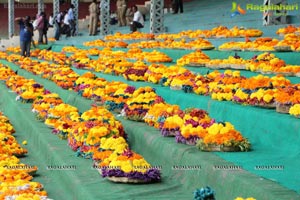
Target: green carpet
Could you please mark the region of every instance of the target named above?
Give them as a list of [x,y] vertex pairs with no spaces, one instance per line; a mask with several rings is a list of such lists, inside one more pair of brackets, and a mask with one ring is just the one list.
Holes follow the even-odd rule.
[[[162,166],[163,183],[136,186],[120,184],[113,184],[103,179],[94,171],[90,167],[92,161],[74,157],[74,153],[67,146],[66,141],[61,141],[43,124],[34,120],[33,115],[30,111],[30,105],[14,102],[15,94],[6,91],[5,87],[1,84],[1,107],[4,112],[12,121],[20,135],[26,129],[26,136],[16,136],[19,141],[27,138],[29,155],[25,160],[27,164],[37,164],[40,168],[39,175],[36,180],[43,182],[51,198],[58,199],[67,195],[68,197],[62,199],[95,199],[99,198],[104,199],[114,199],[122,197],[126,199],[190,199],[195,188],[209,185],[217,191],[217,197],[224,199],[233,199],[238,196],[252,196],[258,199],[299,199],[300,195],[293,192],[299,190],[297,182],[299,175],[296,168],[300,163],[295,159],[299,150],[298,145],[291,145],[299,143],[299,126],[299,121],[287,115],[278,114],[274,111],[236,105],[229,102],[217,102],[205,97],[170,90],[167,88],[144,83],[130,81],[129,83],[136,86],[149,85],[155,87],[158,93],[170,103],[178,103],[182,108],[191,106],[207,109],[213,118],[232,122],[253,144],[254,151],[245,153],[219,153],[219,154],[199,152],[196,148],[180,144],[176,144],[173,138],[163,138],[157,130],[142,123],[133,122],[121,119],[129,138],[130,144],[133,149],[144,156],[152,165]],[[65,102],[76,106],[82,111],[87,110],[92,102],[81,97],[70,91],[62,90],[53,83],[19,69],[19,74],[29,78],[33,78],[51,91],[59,94]],[[60,165],[69,163],[78,166],[75,171],[55,171],[45,170],[45,166],[52,164]],[[284,165],[284,171],[268,171],[254,170],[254,166],[263,164]],[[215,170],[213,166],[235,165],[241,166],[248,171],[240,170]],[[201,170],[184,171],[171,169],[177,165],[201,166]],[[109,80],[122,80],[122,78],[96,73]],[[266,128],[266,121],[277,126],[273,128]],[[16,65],[9,64],[14,70],[18,69]],[[290,133],[289,138],[281,133]],[[75,70],[82,74],[85,70]],[[58,188],[54,182],[60,183]],[[245,120],[245,124],[239,122]],[[7,64],[6,60],[1,62]],[[62,189],[63,193],[57,191]],[[224,157],[227,161],[220,158]],[[249,185],[259,186],[254,187]]]

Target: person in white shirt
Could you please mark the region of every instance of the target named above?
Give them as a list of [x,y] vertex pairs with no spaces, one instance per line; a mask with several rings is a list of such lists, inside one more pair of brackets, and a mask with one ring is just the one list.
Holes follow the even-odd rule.
[[49,23],[49,27],[53,27],[54,26],[54,22],[53,13],[51,13],[49,17],[49,21],[48,19]]
[[130,25],[130,28],[132,32],[138,31],[136,30],[139,28],[143,28],[144,26],[144,18],[140,11],[138,9],[136,5],[132,7],[132,10],[134,14],[133,19],[133,20]]
[[62,33],[67,35],[66,36],[66,37],[70,37],[71,35],[71,27],[69,17],[69,15],[67,11],[65,11],[64,19],[63,20],[63,24],[64,24],[62,28]]
[[75,28],[76,22],[75,24],[74,12],[73,10],[75,7],[72,3],[69,9],[67,15],[68,13],[68,17],[71,30],[71,35],[74,36],[75,34],[75,30],[76,32]]

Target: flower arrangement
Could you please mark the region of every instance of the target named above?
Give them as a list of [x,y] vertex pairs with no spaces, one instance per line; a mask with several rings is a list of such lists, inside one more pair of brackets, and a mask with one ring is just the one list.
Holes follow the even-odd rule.
[[201,37],[208,38],[215,37],[219,38],[224,37],[228,38],[239,37],[260,37],[263,33],[263,32],[257,29],[247,29],[244,27],[239,27],[235,26],[230,29],[228,27],[222,26],[217,26],[219,27],[215,27],[210,30],[203,30],[199,29],[195,30],[184,30],[178,33],[174,33],[170,34],[170,33],[166,34],[166,33],[159,34],[155,36],[155,39],[160,40],[176,39],[189,38],[197,38]]
[[219,46],[219,50],[234,50],[253,51],[275,51],[274,47],[279,41],[276,39],[265,37],[267,38],[258,38],[253,41],[237,42],[228,42],[223,44]]
[[160,171],[156,168],[152,168],[150,164],[140,155],[128,149],[124,151],[121,155],[116,156],[109,164],[105,161],[100,163],[102,170],[102,176],[105,177],[114,182],[137,183],[157,182],[161,180]]
[[127,101],[127,100],[131,98],[135,90],[135,87],[126,85],[124,84],[125,85],[120,85],[120,88],[113,94],[105,98],[105,104],[104,104],[109,111],[120,113],[124,107],[124,106]]
[[78,109],[75,107],[68,104],[62,103],[56,106],[51,107],[48,111],[48,117],[56,118],[60,118],[69,114],[73,112],[78,112]]
[[[8,57],[8,54],[6,52],[2,51],[0,53],[0,59],[4,59]],[[1,65],[2,65],[2,64],[1,63]]]
[[66,65],[70,64],[70,60],[67,58],[66,54],[58,52],[48,51],[45,49],[43,50],[41,50],[38,56],[38,60],[39,59],[43,60],[42,59],[50,61],[53,61],[54,63],[61,64],[68,64]]
[[51,107],[56,106],[62,103],[62,99],[57,95],[59,94],[51,93],[47,94],[47,93],[38,97],[33,101],[32,106],[32,111],[35,115],[37,120],[42,121],[43,121],[47,118],[48,112],[48,111],[50,108]]
[[127,46],[130,48],[162,48],[181,49],[213,49],[214,47],[210,42],[201,38],[196,38],[198,39],[194,40],[188,42],[187,43],[185,39],[181,39],[180,41],[174,41],[173,39],[169,39],[162,41],[145,41],[133,43]]
[[178,114],[182,112],[179,107],[178,105],[174,105],[168,104],[164,102],[160,102],[162,103],[157,103],[150,107],[145,117],[144,116],[144,120],[148,125],[153,126],[156,128],[161,128],[165,121],[167,117],[174,116],[172,115]]
[[293,85],[295,86],[290,86],[282,88],[278,88],[278,90],[276,94],[275,95],[276,107],[276,111],[280,113],[289,113],[289,111],[292,105],[300,103],[300,98],[299,85]]
[[153,63],[156,62],[172,62],[172,58],[167,55],[167,54],[160,52],[156,50],[155,50],[151,52],[144,52],[145,56],[144,55],[144,60],[147,62]]
[[6,81],[9,77],[14,76],[16,75],[14,71],[7,67],[2,64],[0,64],[0,80],[2,81]]
[[126,42],[122,41],[104,41],[100,39],[97,40],[86,42],[83,43],[84,46],[102,47],[107,47],[114,48],[118,47],[121,48],[125,48],[129,45]]
[[248,104],[251,105],[259,106],[267,108],[274,108],[276,107],[275,102],[275,97],[277,90],[278,89],[263,89],[261,88],[257,90],[252,92],[251,93],[248,99]]
[[0,152],[0,175],[1,173],[0,182],[1,182],[0,189],[0,199],[8,199],[13,198],[20,199],[26,196],[29,198],[34,197],[37,199],[41,197],[47,200],[47,192],[43,191],[43,187],[41,183],[31,181],[34,175],[37,170],[37,166],[31,166],[21,163],[17,156],[22,156],[27,153],[26,149],[22,148],[11,134],[14,133],[14,129],[9,122],[9,119],[0,112],[0,121],[1,125],[0,136],[1,145]]
[[76,151],[78,156],[81,156],[85,158],[91,158],[96,151],[100,148],[102,138],[107,138],[120,136],[121,137],[126,137],[122,124],[119,121],[115,120],[113,115],[107,110],[103,107],[92,107],[91,109],[85,112],[80,116],[80,120],[75,123],[67,130],[68,134],[68,143],[72,150]]
[[204,187],[203,187],[199,189],[196,189],[193,194],[194,194],[193,200],[215,200],[215,191],[208,186]]
[[133,67],[126,70],[123,75],[124,78],[129,80],[138,81],[145,81],[145,74],[148,69],[148,66],[144,63],[139,61],[135,63]]
[[71,128],[77,124],[80,120],[80,116],[78,112],[71,112],[71,113],[56,120],[55,125],[54,123],[52,133],[56,135],[61,139],[67,139],[72,129]]
[[195,50],[197,51],[188,54],[184,56],[177,60],[177,65],[184,66],[182,65],[195,66],[205,66],[206,63],[209,62],[210,59],[209,56],[208,56],[200,50]]
[[[45,95],[40,97],[35,101],[36,105],[43,103],[49,103],[50,106],[47,112],[47,117],[45,123],[48,123],[54,126],[53,132],[63,132],[68,139],[68,143],[78,156],[82,156],[86,158],[91,158],[95,154],[94,158],[101,158],[101,164],[105,164],[108,162],[113,162],[123,162],[121,170],[117,172],[118,175],[111,176],[109,175],[115,173],[107,169],[107,172],[108,179],[119,182],[119,181],[124,182],[124,177],[127,182],[131,182],[140,183],[151,182],[160,180],[160,172],[156,169],[150,168],[150,164],[145,161],[141,156],[128,150],[124,150],[129,147],[124,138],[126,136],[121,123],[115,120],[113,115],[109,111],[102,107],[95,106],[85,112],[80,117],[76,108],[64,103],[57,103],[60,99],[58,95],[45,92]],[[154,90],[150,87],[140,88],[136,91],[134,87],[127,86],[123,87],[123,91],[118,90],[119,83],[112,83],[109,88],[103,88],[107,94],[111,94],[122,95],[122,92],[127,95],[131,95],[141,99],[144,102],[149,104],[157,102],[158,103],[162,102],[161,98],[157,97]],[[128,171],[128,165],[126,164],[127,160],[134,165],[129,168],[133,170]],[[7,84],[15,87],[14,83],[11,79]],[[100,150],[108,151],[107,154],[101,153],[96,154]],[[20,154],[21,148],[14,144],[14,145],[19,151],[16,153]],[[12,144],[11,138],[8,138],[9,143]],[[47,105],[41,109],[48,108]],[[6,141],[6,138],[1,140],[0,141]],[[114,152],[108,153],[111,149]],[[15,148],[9,148],[9,150],[13,150]],[[3,122],[7,119],[3,118]],[[113,159],[117,157],[117,161]],[[23,81],[25,79],[19,79]],[[52,105],[56,103],[58,105]]]
[[276,34],[283,36],[287,34],[294,33],[299,30],[299,26],[298,28],[292,25],[288,25],[288,26],[281,28],[279,28],[276,32]]
[[191,145],[196,145],[197,141],[202,138],[207,134],[207,132],[206,128],[212,125],[216,121],[213,119],[211,119],[206,111],[199,109],[194,108],[190,109],[187,109],[183,118],[184,122],[184,124],[180,127],[180,131],[176,133],[175,137],[176,141],[176,142]]
[[132,96],[133,97],[129,99],[124,106],[123,113],[124,116],[128,119],[136,121],[143,121],[145,116],[149,109],[154,103],[158,103],[157,100],[159,99],[153,88],[146,86],[148,87],[145,87],[139,88],[135,90]]
[[224,122],[226,123],[215,123],[213,124],[209,127],[207,129],[208,132],[202,139],[198,140],[197,145],[198,148],[203,151],[248,151],[251,149],[251,145],[248,140],[241,135],[241,133],[234,129],[233,125],[228,122]]
[[175,115],[167,117],[164,121],[163,124],[160,129],[161,134],[165,137],[170,136],[175,136],[180,130],[184,122],[181,116],[183,115],[181,114],[182,115],[175,114]]
[[150,40],[154,39],[155,35],[151,33],[134,32],[133,33],[123,34],[119,32],[117,32],[113,35],[109,35],[105,36],[104,40]]
[[155,84],[158,84],[163,77],[163,73],[164,74],[166,70],[167,72],[168,67],[162,64],[153,64],[149,65],[147,70],[145,74],[144,74],[146,81],[151,82]]

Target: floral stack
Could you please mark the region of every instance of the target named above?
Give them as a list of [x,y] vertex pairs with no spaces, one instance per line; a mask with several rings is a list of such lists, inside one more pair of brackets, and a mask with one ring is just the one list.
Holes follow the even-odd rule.
[[215,200],[215,191],[208,186],[204,187],[203,187],[199,189],[196,189],[193,194],[194,194],[193,199],[194,200]]
[[202,138],[207,134],[207,130],[206,129],[216,122],[215,121],[215,120],[209,117],[207,112],[203,110],[195,108],[185,109],[185,114],[183,117],[183,123],[178,132],[177,132],[175,136],[176,142],[191,145],[196,145],[198,140]]
[[168,69],[168,67],[162,64],[150,64],[145,74],[146,81],[156,84],[158,84],[163,77],[164,72]]
[[56,128],[58,124],[59,119],[60,119],[67,116],[72,114],[73,113],[78,113],[78,109],[75,107],[68,104],[62,103],[59,104],[51,107],[50,107],[48,111],[47,112],[47,116],[44,123],[50,128]]
[[[276,105],[276,111],[280,113],[289,113],[291,107],[300,103],[300,85],[298,84],[295,85],[282,88],[279,88],[277,92],[275,97]],[[296,109],[294,109],[298,107],[297,106],[292,109],[292,111],[293,115],[297,115]]]
[[[181,111],[178,105],[173,105],[163,102],[155,104],[152,106],[151,106],[146,115],[144,118],[145,123],[156,128],[161,129],[161,132],[167,134],[163,136],[171,136],[172,134],[168,134],[173,130],[166,128],[161,127],[163,126],[165,121],[168,117],[173,116],[177,114],[182,113],[183,115],[183,111]],[[176,136],[175,135],[175,134],[172,135]]]
[[[174,66],[173,69],[171,66],[164,75],[167,79],[165,83],[162,85],[166,86],[170,86],[170,89],[173,90],[183,90],[187,92],[192,92],[193,81],[196,75],[185,68],[179,67]],[[188,88],[190,88],[190,90],[185,90]]]
[[145,81],[145,76],[144,76],[147,70],[148,70],[148,66],[144,63],[140,61],[139,61],[135,63],[134,62],[134,66],[130,68],[129,68],[124,72],[123,77],[128,80],[139,81]]
[[209,56],[208,56],[200,50],[196,50],[196,51],[189,54],[185,55],[179,59],[177,61],[177,65],[181,65],[181,66],[185,65],[192,66],[197,66],[201,67],[202,66],[206,66],[206,63],[209,62],[210,59]]
[[24,103],[31,103],[37,97],[43,94],[44,90],[43,86],[37,83],[33,80],[26,79],[23,77],[17,75],[13,75],[6,80],[6,83],[7,87],[11,88],[14,92],[18,94],[17,98],[15,99]]
[[48,200],[46,190],[45,192],[41,183],[32,181],[33,177],[38,170],[37,166],[32,166],[21,163],[19,157],[23,157],[27,152],[26,148],[22,148],[13,135],[15,131],[14,127],[10,123],[9,119],[0,112],[0,175],[0,199],[43,199]]
[[148,87],[142,87],[135,90],[132,95],[132,98],[127,101],[122,112],[122,113],[127,119],[135,121],[144,121],[144,118],[149,109],[153,104],[162,102],[163,100],[155,93],[155,89],[152,88],[147,86]]
[[78,155],[86,158],[91,158],[93,154],[100,146],[100,142],[102,137],[108,138],[114,136],[121,136],[125,137],[125,136],[122,124],[114,118],[113,114],[103,107],[92,107],[91,109],[85,112],[80,116],[80,120],[75,124],[73,124],[68,131],[69,132],[68,139],[68,143],[71,148],[76,151]]
[[106,159],[102,162],[100,164],[102,171],[102,176],[105,177],[114,182],[133,183],[142,183],[157,182],[161,180],[160,172],[157,167],[153,167],[140,155],[134,152],[129,149],[125,149],[122,154],[118,155],[110,160]]
[[105,79],[96,77],[96,75],[90,72],[87,72],[78,77],[72,89],[77,92],[78,92],[78,94],[84,97],[92,99],[97,102],[101,102],[103,101],[103,97],[102,99],[101,96],[94,95],[94,93],[93,91],[100,88],[102,89],[107,85],[107,81]]
[[201,139],[197,141],[197,147],[202,151],[224,151],[228,152],[243,151],[248,151],[251,149],[251,145],[248,140],[241,135],[241,133],[236,130],[235,129],[233,125],[228,122],[224,122],[226,123],[215,123],[206,129],[207,130],[207,134]]
[[241,70],[242,69],[246,69],[246,65],[248,61],[241,58],[236,52],[234,56],[230,56],[226,59],[213,59],[209,61],[206,63],[206,67],[214,69],[237,69]]
[[45,118],[46,120],[48,114],[48,110],[52,107],[56,106],[62,103],[63,103],[61,98],[60,98],[58,94],[52,93],[45,93],[45,94],[38,97],[33,101],[32,107],[32,111],[35,115],[37,120],[41,121],[45,121]]
[[124,85],[120,85],[119,89],[116,91],[111,95],[110,95],[105,98],[105,102],[104,104],[109,111],[112,111],[117,113],[121,113],[122,109],[123,109],[125,104],[132,96],[135,90],[135,87],[122,84]]
[[267,108],[275,108],[275,99],[278,95],[277,93],[279,88],[288,86],[290,85],[290,81],[280,76],[269,77],[261,75],[259,75],[241,81],[240,86],[240,87],[236,92],[234,95],[233,100],[235,102],[252,105]]
[[213,78],[214,80],[208,84],[209,88],[209,93],[211,94],[211,98],[214,99],[221,101],[225,100],[227,101],[231,101],[233,97],[235,90],[236,90],[240,87],[240,83],[247,78],[241,76],[239,71],[235,71],[227,70],[223,73],[215,72],[216,73],[212,73],[209,75],[215,77]]

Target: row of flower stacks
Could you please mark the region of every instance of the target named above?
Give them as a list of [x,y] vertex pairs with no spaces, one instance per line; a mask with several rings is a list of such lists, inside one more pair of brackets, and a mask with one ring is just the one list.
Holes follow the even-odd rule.
[[[211,95],[213,99],[231,101],[247,105],[251,105],[270,108],[276,108],[276,111],[282,113],[289,113],[299,118],[300,112],[300,108],[299,84],[291,84],[290,81],[281,76],[270,77],[259,75],[248,78],[241,76],[239,71],[226,71],[222,73],[215,71],[205,75],[201,75],[193,73],[185,68],[181,67],[186,61],[179,61],[179,66],[174,66],[168,67],[161,64],[153,64],[149,66],[142,62],[131,63],[121,57],[116,59],[114,53],[110,54],[111,50],[102,50],[104,57],[97,60],[92,60],[88,58],[84,68],[89,70],[118,75],[122,75],[127,79],[135,81],[146,81],[171,87],[171,89],[181,89],[185,92],[193,92],[202,95]],[[264,62],[275,63],[279,60],[272,54],[264,53],[254,58],[264,65]],[[205,60],[210,59],[202,52],[197,51],[192,56],[195,60],[188,58],[190,61],[197,62],[198,55]],[[42,55],[47,54],[51,55],[51,52],[40,52],[39,57],[48,57]],[[82,59],[78,58],[72,63],[77,63]],[[107,60],[105,64],[102,59]],[[106,55],[113,55],[112,58]],[[253,60],[253,63],[257,62]]]
[[258,38],[252,41],[248,38],[245,39],[245,41],[233,41],[224,43],[218,47],[219,50],[224,51],[277,51],[292,51],[299,52],[300,50],[300,44],[299,40],[300,36],[297,34],[293,33],[283,36],[285,37],[281,40],[274,38],[266,37]]
[[185,38],[192,39],[201,37],[204,38],[224,38],[247,37],[260,37],[263,33],[262,31],[255,29],[247,29],[243,27],[239,27],[235,26],[233,28],[229,29],[228,27],[224,26],[217,26],[219,27],[215,27],[210,30],[200,30],[202,29],[194,30],[188,30],[182,31],[178,33],[164,33],[155,35],[150,33],[145,33],[137,32],[125,34],[118,32],[113,35],[108,35],[103,38],[107,41],[108,40],[118,41],[116,40],[151,40],[180,39]]
[[159,169],[153,169],[149,163],[140,155],[130,150],[128,145],[125,139],[126,137],[121,123],[115,119],[111,113],[103,107],[96,106],[85,112],[80,115],[77,108],[64,103],[58,95],[45,90],[43,86],[30,79],[25,79],[24,77],[17,75],[9,68],[2,66],[0,76],[2,80],[5,80],[6,86],[18,94],[17,100],[27,103],[32,103],[32,110],[35,114],[37,119],[44,122],[48,127],[53,128],[53,133],[58,135],[62,139],[67,139],[70,147],[75,151],[77,155],[87,158],[93,158],[95,167],[101,172],[102,176],[116,182],[154,182],[160,180],[160,173]]
[[[98,78],[92,73],[86,73],[76,79],[74,87],[64,88],[67,89],[71,88],[83,96],[89,98],[96,100],[98,104],[104,105],[112,111],[116,111],[120,112],[122,109],[122,113],[127,119],[138,121],[144,121],[160,129],[164,136],[176,135],[176,141],[188,144],[194,145],[198,142],[202,150],[213,150],[208,148],[210,146],[217,146],[214,150],[220,151],[231,150],[229,149],[224,149],[223,146],[230,146],[234,151],[241,150],[245,151],[250,149],[250,144],[239,132],[235,130],[233,126],[229,123],[216,122],[216,120],[210,118],[206,112],[198,109],[194,109],[187,111],[182,111],[177,106],[166,104],[161,97],[157,96],[153,88],[148,87],[136,89],[133,87],[120,82],[108,82],[104,79]],[[27,58],[22,61],[20,59],[17,63],[21,64],[21,68],[25,68],[34,73],[40,73],[40,66],[33,67],[36,63]],[[50,67],[43,66],[44,71],[50,71],[51,65],[47,65]],[[63,77],[59,78],[68,81],[68,74]],[[52,78],[53,80],[57,77],[54,71]],[[168,107],[177,107],[174,111]],[[157,111],[157,106],[162,106]],[[157,112],[153,116],[153,112]],[[198,113],[194,114],[190,115],[190,113]],[[176,131],[177,135],[174,134]],[[201,114],[203,112],[206,114]]]
[[[118,32],[112,35],[105,36],[104,40],[107,41],[140,40],[156,40],[177,39],[181,39],[185,38],[192,39],[201,37],[204,38],[226,38],[249,37],[259,37],[263,35],[263,31],[256,29],[248,29],[243,27],[239,27],[235,26],[231,28],[225,27],[227,26],[222,26],[215,27],[210,30],[200,30],[202,29],[194,30],[185,30],[178,33],[164,33],[156,35],[149,33],[136,32],[132,33],[124,34]],[[300,31],[300,27],[296,27],[292,25],[287,26],[279,29],[275,33],[282,36],[293,33],[299,35]]]
[[[117,75],[126,73],[126,70],[130,70],[134,65],[131,61],[141,61],[136,63],[135,62],[136,68],[141,68],[141,73],[146,73],[146,66],[142,61],[146,61],[151,63],[156,62],[170,62],[173,60],[165,54],[158,51],[148,52],[144,52],[138,48],[129,49],[128,52],[120,51],[114,51],[108,48],[101,50],[94,48],[84,50],[73,47],[63,47],[62,52],[73,53],[69,58],[77,68],[88,69],[95,71],[100,71],[106,73],[112,73]],[[200,50],[197,50],[184,56],[177,60],[177,65],[198,66],[207,67],[213,69],[239,69],[248,70],[265,74],[278,74],[286,76],[300,76],[300,66],[286,64],[285,61],[277,57],[271,53],[262,53],[258,55],[254,55],[251,59],[242,59],[236,52],[234,56],[229,56],[228,59],[212,59]],[[90,59],[89,56],[100,56],[97,61]],[[89,65],[93,66],[90,69]]]
[[[8,199],[17,200],[30,199],[38,200],[42,199],[44,200],[48,199],[47,196],[47,192],[43,189],[43,185],[41,183],[32,181],[33,177],[37,170],[37,166],[32,166],[24,164],[20,162],[19,157],[23,157],[28,151],[20,145],[13,135],[15,132],[14,128],[7,117],[0,112],[0,174],[0,199]],[[11,71],[6,68],[5,69],[1,63],[0,66],[0,80],[3,81],[7,79],[11,75]],[[26,144],[26,140],[22,143]]]
[[188,66],[196,66],[205,67],[213,69],[230,69],[247,70],[264,74],[276,74],[286,76],[295,76],[300,77],[300,65],[290,65],[285,63],[285,61],[277,57],[273,53],[267,52],[255,55],[250,59],[242,59],[236,52],[234,55],[230,56],[226,59],[212,59],[201,51],[196,51],[191,53],[190,53],[177,60],[177,64],[183,66],[183,65]]
[[106,47],[111,48],[115,47],[130,48],[156,48],[156,49],[160,48],[185,49],[212,49],[215,47],[209,41],[202,38],[198,38],[194,40],[190,40],[182,39],[180,41],[176,41],[172,39],[167,39],[163,41],[157,40],[151,40],[136,42],[128,44],[126,42],[122,41],[108,41],[100,40],[100,39],[92,41],[86,42],[84,44],[85,46],[102,47]]

